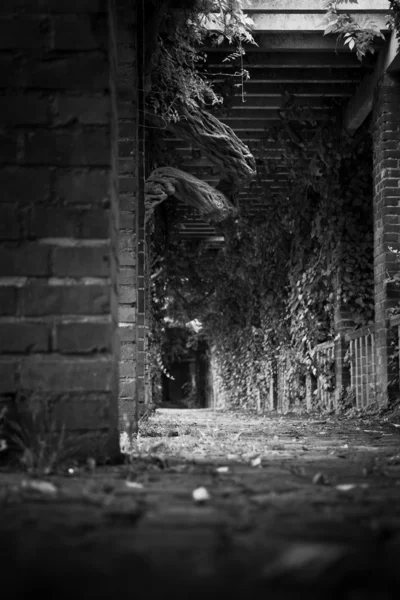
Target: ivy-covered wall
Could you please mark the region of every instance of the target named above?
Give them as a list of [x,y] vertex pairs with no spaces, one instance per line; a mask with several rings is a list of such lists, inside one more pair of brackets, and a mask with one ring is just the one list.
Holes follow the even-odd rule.
[[[254,216],[250,207],[243,207],[238,218],[225,221],[220,227],[226,243],[220,250],[210,250],[203,244],[178,242],[174,234],[174,216],[172,208],[169,215],[169,236],[164,248],[165,269],[159,283],[168,293],[167,313],[173,319],[198,319],[202,324],[201,335],[206,337],[212,350],[215,404],[262,410],[269,408],[288,410],[293,407],[318,406],[315,382],[320,374],[328,391],[334,391],[337,372],[334,362],[318,350],[321,343],[335,340],[338,333],[374,322],[373,273],[372,142],[367,125],[353,139],[343,131],[336,108],[327,109],[325,122],[316,122],[310,110],[288,107],[282,126],[269,130],[264,148],[253,148],[258,163],[259,185],[264,185],[263,210]],[[268,160],[267,146],[273,141],[283,148],[279,162]],[[278,192],[263,182],[277,177],[279,172],[285,172],[285,186]],[[342,388],[335,401],[344,400],[347,382],[342,376]],[[338,375],[343,375],[349,365],[343,365]]]

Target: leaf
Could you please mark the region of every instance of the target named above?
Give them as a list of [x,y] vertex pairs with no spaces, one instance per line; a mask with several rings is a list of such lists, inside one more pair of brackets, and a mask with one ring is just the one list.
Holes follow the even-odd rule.
[[193,490],[192,495],[193,498],[195,502],[200,503],[204,503],[210,499],[210,495],[205,487],[200,487]]
[[40,492],[44,494],[48,494],[53,495],[57,493],[57,488],[51,482],[35,480],[23,480],[20,486],[26,489],[29,489]]
[[313,484],[320,485],[329,485],[329,481],[327,477],[321,472],[319,472],[315,474],[312,480]]
[[357,488],[358,487],[366,488],[369,487],[368,484],[340,484],[335,486],[335,488],[339,491],[347,492]]
[[330,33],[332,33],[336,31],[337,29],[337,21],[333,21],[335,22],[331,22],[325,29],[323,34],[324,36]]
[[142,484],[138,482],[130,481],[126,481],[125,483],[127,488],[134,489],[143,489],[143,484]]

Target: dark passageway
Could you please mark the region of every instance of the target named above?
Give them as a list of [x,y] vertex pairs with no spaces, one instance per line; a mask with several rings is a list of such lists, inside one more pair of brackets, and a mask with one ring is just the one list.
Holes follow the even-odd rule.
[[13,599],[215,598],[397,600],[400,587],[400,275],[400,1],[394,0],[0,0],[0,12],[0,550],[0,595]]

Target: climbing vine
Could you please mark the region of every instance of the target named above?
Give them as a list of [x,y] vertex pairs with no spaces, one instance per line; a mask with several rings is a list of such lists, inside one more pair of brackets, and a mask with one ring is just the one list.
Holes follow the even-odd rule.
[[[318,364],[315,349],[321,342],[332,340],[335,334],[335,311],[343,311],[356,327],[373,321],[372,192],[372,163],[370,135],[366,127],[351,138],[341,127],[339,106],[327,109],[324,121],[318,121],[311,109],[296,106],[292,98],[287,98],[281,112],[281,125],[267,131],[262,144],[253,149],[258,163],[258,186],[262,186],[263,209],[255,214],[249,205],[237,217],[220,224],[220,232],[225,238],[224,247],[213,251],[203,243],[177,241],[172,230],[163,253],[164,270],[157,284],[162,287],[157,294],[165,297],[164,312],[175,322],[184,324],[196,319],[202,323],[201,337],[206,338],[218,359],[218,365],[230,405],[255,407],[259,396],[266,398],[271,377],[276,376],[283,356],[288,392],[294,402],[304,400],[306,374],[323,371],[328,385],[333,386],[332,366],[327,359]],[[270,145],[282,148],[279,160],[268,159]],[[173,215],[169,215],[168,223],[173,223]],[[277,181],[282,187],[276,190]]]
[[[328,386],[332,387],[334,374],[329,358],[318,364],[316,348],[321,342],[333,340],[338,311],[345,314],[355,327],[367,324],[373,320],[372,225],[372,170],[371,141],[367,126],[360,129],[354,137],[348,136],[340,122],[341,106],[327,106],[321,121],[310,108],[296,106],[294,98],[284,95],[279,126],[268,130],[262,143],[251,149],[257,158],[258,184],[263,189],[257,200],[263,204],[262,211],[255,214],[251,206],[244,208],[239,215],[218,225],[219,233],[226,239],[223,247],[214,250],[202,242],[180,240],[177,231],[179,217],[173,204],[159,206],[156,211],[152,289],[154,310],[161,340],[167,324],[183,329],[194,321],[201,324],[200,330],[190,330],[190,344],[206,340],[215,357],[230,405],[255,408],[259,397],[267,397],[270,382],[284,367],[288,391],[294,402],[304,400],[306,375],[324,372]],[[373,49],[372,41],[382,33],[372,23],[356,24],[337,10],[338,2],[330,2],[327,7],[329,20],[325,33],[338,33],[360,58]],[[179,100],[197,108],[219,104],[220,98],[206,79],[198,80],[198,57],[191,53],[195,46],[190,51],[181,46],[180,51],[192,57],[188,62],[196,73],[184,86],[185,94]],[[150,97],[154,110],[166,120],[180,120],[179,110],[175,113],[176,87],[185,70],[174,69],[173,65],[184,60],[165,56],[159,60],[171,60],[167,69],[175,92],[169,96],[156,82]],[[270,144],[282,149],[278,161],[268,159]],[[190,42],[205,29],[205,21],[196,21]],[[159,164],[175,166],[167,149]],[[175,354],[165,347],[164,356],[166,362]],[[167,38],[161,52],[167,51],[170,43]],[[215,43],[221,43],[216,32]]]
[[[222,96],[214,91],[213,82],[203,68],[206,58],[202,48],[206,42],[211,46],[216,46],[226,42],[232,46],[232,55],[236,57],[245,54],[243,43],[255,43],[251,31],[252,20],[243,12],[242,0],[188,0],[182,7],[178,15],[171,10],[165,10],[157,39],[157,47],[151,58],[151,87],[147,99],[148,110],[167,122],[177,122],[182,118],[180,107],[183,106],[190,111],[196,111],[201,108],[210,108],[222,103]],[[247,76],[243,69],[243,78]]]

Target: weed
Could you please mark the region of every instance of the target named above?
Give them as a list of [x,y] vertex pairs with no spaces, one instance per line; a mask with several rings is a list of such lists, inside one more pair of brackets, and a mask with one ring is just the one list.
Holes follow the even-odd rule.
[[17,458],[18,462],[31,474],[44,475],[51,473],[66,458],[65,427],[57,425],[53,408],[50,404],[45,402],[28,404],[24,399],[17,398],[11,405],[3,408],[0,414],[0,440],[12,459]]

